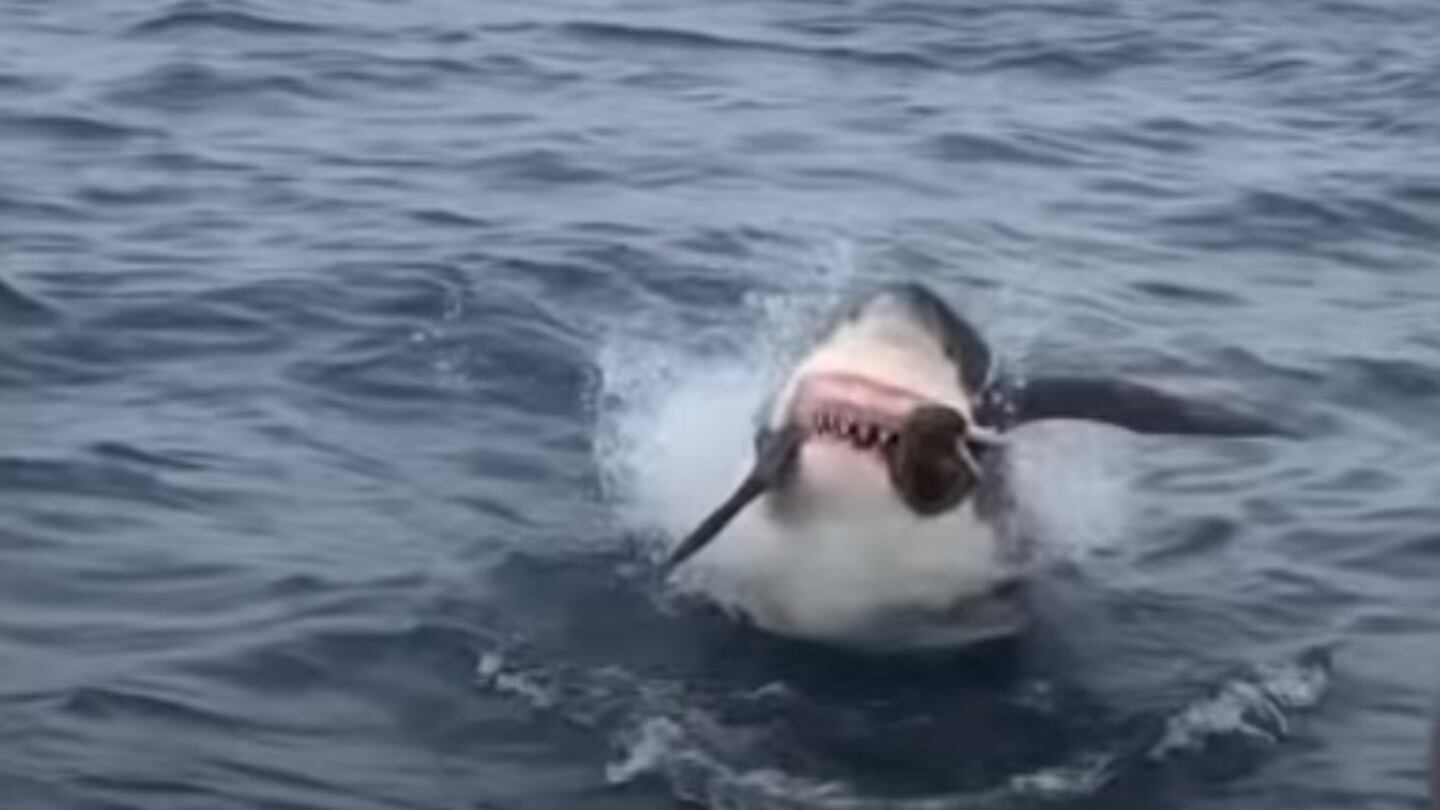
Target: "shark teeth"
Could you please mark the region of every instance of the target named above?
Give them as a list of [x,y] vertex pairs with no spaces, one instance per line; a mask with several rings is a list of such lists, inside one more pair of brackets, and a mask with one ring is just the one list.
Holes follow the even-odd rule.
[[817,436],[846,441],[861,449],[870,449],[876,447],[890,447],[898,443],[898,432],[863,413],[844,410],[827,410],[818,411],[813,415],[810,426],[810,432]]

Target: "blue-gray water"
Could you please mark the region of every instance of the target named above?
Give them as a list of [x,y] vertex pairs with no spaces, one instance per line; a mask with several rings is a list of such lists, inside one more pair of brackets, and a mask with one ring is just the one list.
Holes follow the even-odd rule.
[[[1440,689],[1440,276],[1440,8],[1429,2],[776,0],[214,2],[10,0],[0,5],[0,805],[6,808],[665,808],[686,800],[737,808],[1102,806],[1107,808],[1422,807],[1427,719]],[[857,283],[921,277],[979,320],[1013,368],[1098,369],[1243,402],[1306,426],[1302,440],[1217,442],[1088,436],[1085,461],[1042,474],[1052,525],[1105,538],[1055,586],[1064,594],[1017,649],[952,662],[868,663],[776,643],[660,601],[646,565],[647,509],[619,479],[647,468],[646,423],[675,391],[784,348],[818,303]],[[699,395],[674,433],[708,432]]]

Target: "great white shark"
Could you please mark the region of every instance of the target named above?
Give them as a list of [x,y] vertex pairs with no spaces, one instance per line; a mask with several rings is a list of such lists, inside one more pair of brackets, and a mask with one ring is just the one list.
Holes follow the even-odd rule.
[[888,284],[852,300],[825,328],[760,411],[749,468],[733,493],[670,550],[665,569],[680,586],[702,593],[773,634],[872,651],[948,647],[1013,633],[1025,624],[1022,586],[1032,554],[1025,539],[1009,527],[1011,483],[1006,473],[1006,431],[1027,421],[1083,418],[1140,432],[1227,436],[1259,436],[1283,433],[1274,423],[1218,404],[1185,399],[1138,383],[1111,378],[1034,377],[1018,385],[999,374],[990,348],[977,329],[925,285]]

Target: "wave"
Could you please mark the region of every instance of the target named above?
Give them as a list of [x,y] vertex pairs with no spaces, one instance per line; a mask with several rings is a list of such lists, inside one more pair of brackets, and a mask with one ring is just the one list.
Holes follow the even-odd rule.
[[56,498],[94,497],[111,499],[117,502],[141,503],[177,509],[194,509],[204,506],[212,506],[228,497],[220,493],[175,483],[153,473],[121,463],[11,456],[2,456],[0,460],[0,491],[14,494],[29,493],[33,500]]
[[150,69],[141,75],[116,82],[105,96],[113,104],[148,110],[177,111],[214,109],[228,103],[268,97],[316,99],[328,97],[313,81],[294,75],[233,74],[201,63],[183,62],[160,65]]
[[[1113,740],[1098,739],[1052,764],[995,777],[989,788],[911,795],[872,792],[844,778],[823,778],[801,772],[783,762],[754,764],[755,732],[727,723],[722,716],[687,697],[684,685],[673,681],[647,680],[616,667],[589,671],[540,667],[497,648],[481,653],[475,670],[481,687],[608,736],[615,754],[603,767],[603,777],[610,785],[626,785],[658,777],[675,798],[707,807],[745,810],[977,810],[1046,806],[1096,797],[1156,776],[1155,766],[1184,768],[1222,748],[1242,748],[1249,765],[1257,765],[1267,751],[1290,736],[1299,717],[1318,706],[1328,690],[1333,663],[1330,649],[1316,647],[1288,659],[1245,668],[1193,700],[1159,717],[1137,718],[1129,724],[1140,730]],[[786,688],[776,685],[740,698],[792,701]]]
[[1251,189],[1223,202],[1194,205],[1190,210],[1156,218],[1161,225],[1173,229],[1188,242],[1217,250],[1275,249],[1313,253],[1322,246],[1350,243],[1364,244],[1375,239],[1411,241],[1429,246],[1440,239],[1440,228],[1400,194],[1381,189],[1363,196],[1355,193],[1335,194],[1318,188],[1304,191]]
[[91,116],[71,113],[40,113],[30,114],[0,113],[0,126],[12,135],[25,135],[78,144],[95,144],[123,142],[136,138],[154,134],[153,131]]
[[1058,143],[1047,143],[1033,137],[1001,137],[962,133],[950,133],[934,137],[928,142],[925,150],[944,162],[959,163],[981,163],[985,164],[1008,163],[1045,167],[1059,167],[1074,166],[1081,162],[1074,157],[1075,146]]
[[304,35],[322,33],[325,29],[317,25],[279,17],[273,14],[197,0],[182,0],[131,26],[129,32],[133,35],[155,35],[201,31],[215,31],[266,36]]
[[0,320],[12,325],[28,323],[47,322],[53,321],[59,314],[41,299],[20,291],[0,277]]
[[814,46],[767,40],[734,37],[686,29],[596,21],[574,21],[561,24],[561,30],[573,36],[611,41],[625,44],[694,50],[729,51],[739,54],[749,52],[867,64],[882,67],[921,70],[939,69],[944,65],[916,53],[874,50],[836,46]]

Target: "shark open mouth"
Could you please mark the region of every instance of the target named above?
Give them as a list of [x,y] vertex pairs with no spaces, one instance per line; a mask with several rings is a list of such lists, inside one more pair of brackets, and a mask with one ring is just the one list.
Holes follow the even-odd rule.
[[791,422],[800,430],[805,438],[848,443],[857,450],[887,452],[897,446],[905,420],[916,408],[928,404],[928,400],[912,392],[856,375],[837,373],[809,375],[800,383],[790,415]]
[[971,444],[973,427],[961,412],[911,391],[852,374],[822,372],[802,379],[790,415],[801,442],[841,443],[861,457],[884,466],[897,496],[920,516],[939,514],[955,506],[977,487],[981,474],[979,458],[985,448]]
[[850,373],[819,373],[801,379],[784,425],[761,433],[757,440],[755,466],[734,492],[672,550],[664,565],[671,571],[710,543],[747,505],[769,491],[779,488],[794,474],[802,444],[813,441],[847,444],[859,457],[872,460],[886,468],[889,480],[899,498],[919,516],[937,515],[959,504],[977,485],[982,471],[968,442],[971,426],[963,413],[910,391]]

